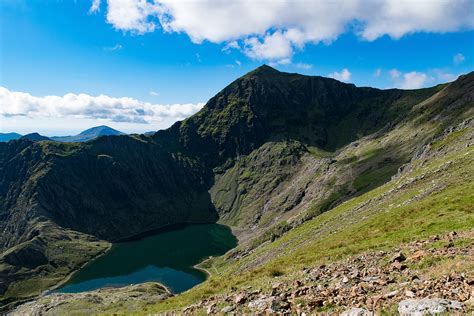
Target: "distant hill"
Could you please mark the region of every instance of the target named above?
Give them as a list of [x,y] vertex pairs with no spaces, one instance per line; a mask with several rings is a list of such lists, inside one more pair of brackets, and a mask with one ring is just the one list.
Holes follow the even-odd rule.
[[0,142],[6,142],[11,140],[18,139],[23,136],[20,134],[16,133],[12,132],[14,133],[0,133]]
[[123,135],[124,133],[104,125],[100,125],[102,126],[93,127],[84,131],[77,135],[71,136],[65,136],[51,137],[51,140],[63,142],[83,142],[91,140],[101,136],[106,136]]
[[27,139],[33,141],[38,141],[49,140],[51,139],[47,137],[39,134],[40,133],[32,133],[25,135],[19,138],[22,139]]

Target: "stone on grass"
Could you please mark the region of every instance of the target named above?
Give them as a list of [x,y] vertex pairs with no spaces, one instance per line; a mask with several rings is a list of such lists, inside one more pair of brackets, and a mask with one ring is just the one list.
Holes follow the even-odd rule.
[[348,309],[341,313],[341,316],[370,316],[374,315],[373,312],[371,312],[363,308],[359,308],[353,307],[349,309]]
[[418,316],[430,314],[435,314],[444,313],[451,310],[462,310],[462,306],[461,302],[449,300],[436,298],[432,299],[424,298],[426,299],[407,299],[400,302],[398,306],[398,311],[402,316],[407,315],[414,316]]

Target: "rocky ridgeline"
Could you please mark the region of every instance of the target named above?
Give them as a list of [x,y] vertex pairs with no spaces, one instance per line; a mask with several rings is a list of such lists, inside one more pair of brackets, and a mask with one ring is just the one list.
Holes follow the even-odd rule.
[[341,313],[345,315],[368,315],[377,314],[383,311],[405,315],[417,315],[446,312],[460,314],[474,311],[474,272],[460,273],[443,270],[443,274],[436,274],[436,268],[430,269],[430,261],[434,266],[443,260],[456,260],[467,262],[474,262],[474,250],[472,246],[474,231],[462,234],[463,239],[467,237],[468,243],[455,243],[460,236],[454,232],[444,236],[434,236],[430,239],[417,241],[403,245],[397,250],[371,252],[356,256],[352,256],[342,261],[316,267],[306,268],[294,275],[279,277],[269,290],[254,289],[250,287],[224,295],[214,296],[186,308],[182,311],[186,314],[195,314],[199,312],[214,313],[289,313],[301,315],[318,312]]

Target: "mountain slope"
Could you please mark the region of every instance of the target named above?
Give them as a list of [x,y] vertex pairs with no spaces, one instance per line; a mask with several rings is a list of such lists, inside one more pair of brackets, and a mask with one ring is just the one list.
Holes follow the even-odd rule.
[[91,140],[101,136],[106,136],[123,135],[124,133],[104,125],[93,127],[84,131],[77,135],[71,136],[59,136],[51,137],[52,140],[63,142],[83,142]]
[[[31,142],[23,140],[0,144],[0,230],[5,233],[0,237],[0,273],[9,277],[0,287],[6,304],[35,294],[52,285],[86,261],[107,249],[109,243],[98,240],[112,241],[174,224],[220,221],[231,226],[242,244],[234,254],[239,257],[256,249],[261,243],[275,241],[314,217],[385,183],[430,142],[448,129],[473,116],[474,74],[463,76],[453,83],[425,89],[407,91],[360,88],[331,79],[279,72],[267,66],[263,66],[235,81],[211,99],[199,113],[151,136],[106,136],[84,143]],[[63,244],[62,258],[70,256],[72,264],[65,265],[51,247],[59,243]],[[79,246],[84,254],[80,259],[75,254]]]
[[22,135],[17,133],[0,133],[0,142],[7,142],[11,140],[17,139],[21,137],[22,137]]
[[51,140],[48,137],[41,135],[38,133],[31,133],[20,137],[20,139],[24,139],[32,141],[38,141]]

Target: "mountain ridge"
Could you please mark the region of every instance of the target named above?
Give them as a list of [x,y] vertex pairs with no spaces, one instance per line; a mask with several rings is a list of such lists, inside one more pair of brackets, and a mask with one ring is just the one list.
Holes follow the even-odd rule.
[[[97,240],[109,241],[178,223],[220,222],[232,226],[237,233],[240,241],[249,251],[261,243],[276,240],[292,229],[347,200],[356,197],[385,183],[420,150],[447,127],[456,125],[472,115],[474,72],[462,77],[451,84],[418,90],[382,90],[370,88],[360,88],[331,79],[284,73],[264,67],[235,80],[211,99],[201,111],[189,118],[153,135],[104,136],[85,143],[32,142],[21,140],[0,144],[0,228],[4,233],[0,239],[2,273],[9,275],[7,283],[0,287],[7,303],[33,295],[36,291],[26,285],[25,279],[42,280],[37,274],[37,269],[49,270],[50,285],[64,277],[64,271],[53,267],[49,262],[65,267],[49,247],[75,235],[76,243],[68,242],[63,255],[73,258],[68,272],[73,271],[84,262],[106,248],[107,241],[96,246]],[[88,255],[77,258],[70,254],[74,247],[83,247]],[[43,254],[48,262],[32,260],[30,252]]]

